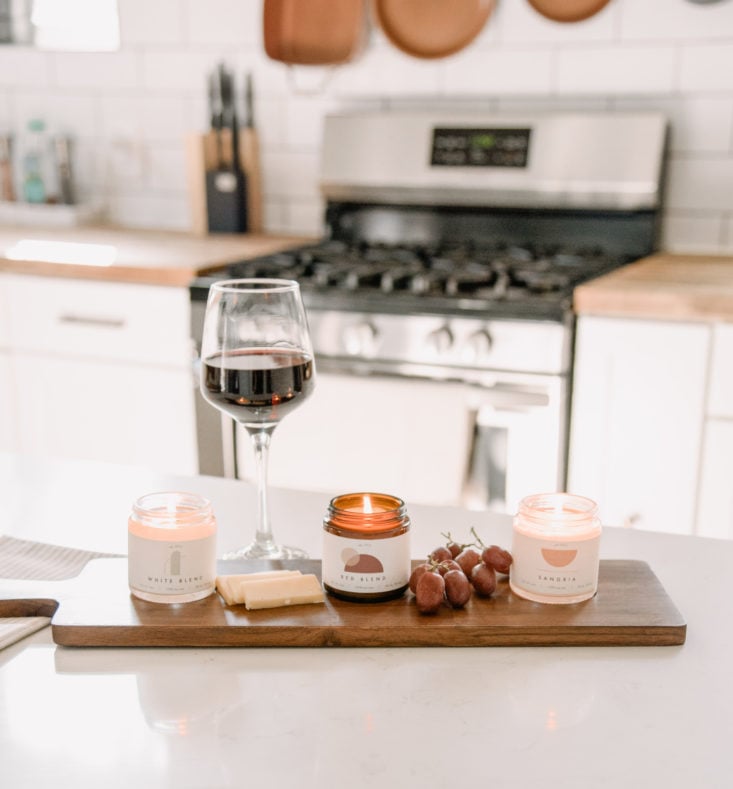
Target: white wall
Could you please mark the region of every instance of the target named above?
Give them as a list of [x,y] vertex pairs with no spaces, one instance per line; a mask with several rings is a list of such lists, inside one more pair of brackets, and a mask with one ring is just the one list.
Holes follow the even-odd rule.
[[[239,77],[249,70],[254,74],[257,117],[263,150],[267,229],[319,234],[323,214],[317,184],[318,150],[323,113],[337,108],[445,105],[497,110],[531,107],[608,109],[661,108],[670,114],[673,132],[664,229],[664,246],[673,250],[733,251],[733,1],[701,6],[682,0],[612,0],[600,14],[580,24],[557,24],[538,15],[525,0],[500,0],[484,31],[471,46],[456,56],[435,61],[414,60],[393,47],[379,32],[373,30],[367,53],[355,63],[326,73],[319,69],[294,70],[267,59],[263,51],[260,0],[120,0],[122,49],[112,54],[41,53],[22,47],[0,47],[0,131],[21,132],[30,116],[43,116],[53,130],[73,134],[77,141],[77,172],[84,198],[104,199],[111,219],[127,226],[187,228],[189,222],[182,141],[186,132],[206,129],[205,76],[221,58],[234,66]],[[325,75],[325,88],[305,93],[302,85],[318,86]]]

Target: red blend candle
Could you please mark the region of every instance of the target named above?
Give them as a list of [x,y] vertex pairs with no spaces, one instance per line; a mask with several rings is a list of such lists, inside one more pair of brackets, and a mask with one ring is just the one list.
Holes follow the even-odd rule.
[[601,526],[596,503],[587,498],[565,493],[530,495],[521,501],[513,523],[512,564],[510,571],[510,586],[513,592],[526,599],[542,603],[558,604],[577,603],[593,597],[597,591]]
[[128,580],[132,594],[144,600],[163,603],[181,603],[199,600],[213,593],[216,579],[216,523],[210,502],[201,496],[180,492],[160,492],[144,496],[134,502],[128,523]]
[[325,590],[336,597],[357,602],[377,602],[401,596],[407,590],[411,568],[410,543],[410,521],[403,501],[395,496],[377,493],[354,493],[338,496],[331,501],[324,523],[322,578]]

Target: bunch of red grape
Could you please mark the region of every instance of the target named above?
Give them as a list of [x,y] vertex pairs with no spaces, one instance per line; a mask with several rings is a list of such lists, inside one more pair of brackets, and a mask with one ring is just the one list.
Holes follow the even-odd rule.
[[426,614],[436,613],[446,600],[452,608],[463,608],[469,600],[473,592],[482,597],[490,597],[497,588],[497,573],[508,574],[512,561],[511,554],[497,545],[485,546],[473,529],[470,529],[477,542],[460,545],[451,539],[450,534],[445,535],[447,543],[436,548],[429,554],[427,561],[414,569],[409,580],[409,588],[415,595],[418,612]]

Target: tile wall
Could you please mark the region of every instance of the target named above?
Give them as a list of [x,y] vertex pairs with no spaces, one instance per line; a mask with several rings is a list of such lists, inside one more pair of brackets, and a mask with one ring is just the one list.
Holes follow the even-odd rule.
[[613,0],[595,17],[577,24],[557,24],[537,14],[526,0],[500,0],[482,34],[463,53],[433,62],[406,57],[374,28],[365,52],[355,63],[335,69],[305,68],[291,69],[267,59],[263,52],[261,0],[119,0],[122,48],[106,55],[38,52],[25,47],[0,46],[0,131],[21,134],[29,117],[44,117],[52,131],[72,134],[76,142],[76,168],[82,198],[102,202],[110,219],[126,226],[186,229],[190,225],[183,142],[185,134],[206,129],[205,81],[207,72],[222,58],[242,77],[247,70],[254,75],[257,120],[262,146],[267,227],[270,231],[319,234],[322,226],[322,207],[317,182],[319,143],[323,114],[338,109],[442,106],[494,110],[545,108],[611,109],[658,108],[668,113],[672,123],[671,154],[664,224],[664,247],[677,251],[733,252],[733,1],[698,5],[686,0]]

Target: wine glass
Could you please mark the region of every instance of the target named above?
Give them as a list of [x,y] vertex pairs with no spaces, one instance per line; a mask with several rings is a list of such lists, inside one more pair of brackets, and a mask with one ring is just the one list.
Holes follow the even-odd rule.
[[315,370],[311,340],[298,283],[289,279],[228,279],[215,283],[210,289],[207,303],[202,344],[201,390],[204,398],[221,411],[231,416],[246,429],[253,442],[256,465],[258,490],[257,523],[254,541],[224,558],[262,558],[275,559],[302,558],[307,556],[304,550],[277,544],[274,539],[269,517],[267,473],[269,448],[272,434],[279,421],[305,400],[312,393],[315,383]]

